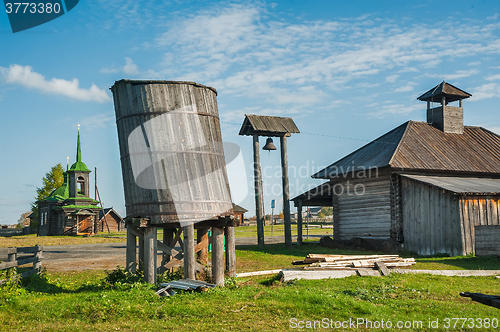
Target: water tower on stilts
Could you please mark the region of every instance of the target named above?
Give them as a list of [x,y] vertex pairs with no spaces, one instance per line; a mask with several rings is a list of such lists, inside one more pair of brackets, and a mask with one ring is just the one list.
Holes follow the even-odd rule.
[[[197,272],[205,267],[196,261],[195,254],[201,263],[208,264],[208,230],[212,228],[212,282],[218,285],[224,285],[224,270],[228,270],[230,276],[235,276],[235,251],[233,211],[225,162],[215,89],[191,82],[131,80],[119,80],[111,88],[114,99],[126,208],[127,238],[126,269],[133,273],[138,266],[143,269],[145,282],[155,283],[157,273],[169,269],[183,261],[185,278],[195,279]],[[157,240],[157,228],[163,228],[163,241]],[[163,252],[161,264],[157,264],[157,249]],[[138,256],[136,251],[137,239],[139,243]],[[181,246],[181,250],[177,251],[175,246]],[[196,228],[197,238],[193,237]]]

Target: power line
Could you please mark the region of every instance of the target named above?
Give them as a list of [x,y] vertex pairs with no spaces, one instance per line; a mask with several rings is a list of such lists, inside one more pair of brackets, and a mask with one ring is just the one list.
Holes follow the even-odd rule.
[[[322,134],[316,133],[300,132],[301,134],[308,135],[333,138],[339,139],[352,140],[357,141],[370,142],[388,144],[397,144],[393,142],[388,142],[373,140],[362,139],[358,138],[346,137],[334,135]],[[232,125],[242,126],[241,125],[240,123],[234,123],[221,121],[220,123]]]

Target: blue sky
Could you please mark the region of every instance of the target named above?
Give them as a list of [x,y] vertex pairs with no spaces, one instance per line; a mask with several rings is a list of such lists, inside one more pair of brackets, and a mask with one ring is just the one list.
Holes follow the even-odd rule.
[[[71,11],[55,20],[29,30],[13,34],[6,14],[0,14],[0,224],[16,223],[21,213],[28,211],[44,175],[55,164],[75,161],[77,124],[81,124],[83,160],[91,170],[98,169],[99,187],[104,205],[113,207],[125,217],[125,213],[117,135],[112,98],[109,89],[115,81],[124,78],[194,81],[217,89],[223,139],[240,145],[246,165],[249,193],[241,204],[249,210],[248,216],[254,215],[251,138],[237,136],[245,114],[260,114],[292,117],[301,131],[288,139],[291,197],[320,183],[309,176],[318,170],[408,120],[425,121],[425,103],[415,100],[419,95],[445,80],[472,94],[472,98],[464,101],[464,124],[482,126],[500,134],[499,101],[500,87],[500,1],[327,1],[223,2],[171,1],[83,0]],[[279,151],[261,154],[264,179],[266,213],[270,211],[270,200],[276,198],[278,211],[282,207],[280,187]],[[233,192],[241,187],[233,185]]]

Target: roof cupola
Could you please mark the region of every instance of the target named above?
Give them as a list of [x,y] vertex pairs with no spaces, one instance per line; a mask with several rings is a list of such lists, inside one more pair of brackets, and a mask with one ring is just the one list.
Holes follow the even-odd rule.
[[[462,100],[470,97],[472,95],[444,81],[416,99],[423,101],[427,101],[427,122],[434,127],[437,128],[446,133],[463,134],[464,127],[463,118]],[[441,103],[441,106],[431,108],[433,102]],[[458,106],[450,106],[447,104],[458,101]]]

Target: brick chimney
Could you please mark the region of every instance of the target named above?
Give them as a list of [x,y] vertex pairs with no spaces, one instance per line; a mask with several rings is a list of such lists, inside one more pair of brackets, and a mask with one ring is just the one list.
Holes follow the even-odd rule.
[[[463,134],[464,127],[463,118],[462,100],[470,97],[470,94],[444,81],[416,99],[427,102],[427,122],[436,128],[446,133]],[[431,103],[436,102],[442,104],[439,107],[431,108]],[[455,101],[459,101],[458,106],[449,106],[447,104]]]

